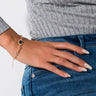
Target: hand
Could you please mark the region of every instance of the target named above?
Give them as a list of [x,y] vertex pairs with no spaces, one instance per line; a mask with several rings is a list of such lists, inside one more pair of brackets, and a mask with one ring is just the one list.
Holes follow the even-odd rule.
[[[76,52],[80,54],[84,54],[84,53],[88,54],[90,53],[86,50],[80,47],[70,43],[66,42],[59,42],[45,41],[47,42],[33,40],[29,40],[26,38],[25,37],[24,44],[20,52],[16,59],[21,62],[25,64],[26,64],[36,67],[43,68],[47,70],[51,71],[63,77],[69,77],[71,76],[67,73],[59,69],[55,66],[49,63],[50,62],[52,62],[63,66],[76,71],[78,72],[87,71],[86,67],[87,68],[91,69],[93,68],[89,65],[83,60],[72,54],[68,52],[57,50],[55,49],[68,49]],[[10,30],[8,30],[1,35],[0,36],[0,45],[7,50],[12,57],[14,57],[16,55],[17,47],[18,49],[18,44],[17,42],[20,37],[15,31],[10,28],[8,29]],[[70,63],[73,62],[77,64],[78,65],[76,65],[72,63]],[[72,61],[70,62],[68,61]]]
[[[24,44],[22,47],[22,49],[16,59],[21,62],[25,64],[31,65],[32,66],[46,69],[55,73],[63,77],[66,77],[71,76],[69,74],[59,69],[55,66],[49,63],[50,62],[52,62],[63,66],[68,68],[79,72],[86,71],[88,70],[85,68],[89,68],[91,69],[92,67],[90,65],[84,66],[88,63],[84,61],[76,56],[75,56],[72,54],[71,53],[58,50],[55,49],[68,49],[76,52],[82,54],[84,54],[84,51],[81,50],[85,50],[84,49],[80,47],[67,42],[57,42],[45,41],[47,42],[32,40],[25,39]],[[69,60],[77,64],[78,64],[78,66],[68,61]],[[85,53],[86,51],[88,55],[88,53],[86,50]]]

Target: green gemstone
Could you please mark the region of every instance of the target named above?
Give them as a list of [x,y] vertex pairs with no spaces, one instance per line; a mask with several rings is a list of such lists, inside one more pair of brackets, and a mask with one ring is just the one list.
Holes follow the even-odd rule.
[[19,43],[22,44],[22,41],[20,39]]

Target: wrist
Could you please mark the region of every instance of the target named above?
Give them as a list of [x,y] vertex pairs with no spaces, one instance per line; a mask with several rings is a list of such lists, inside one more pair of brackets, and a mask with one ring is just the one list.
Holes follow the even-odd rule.
[[18,45],[17,42],[20,37],[21,36],[17,34],[13,29],[10,28],[8,29],[4,32],[2,32],[4,33],[0,35],[0,46],[7,50],[9,50],[17,48]]

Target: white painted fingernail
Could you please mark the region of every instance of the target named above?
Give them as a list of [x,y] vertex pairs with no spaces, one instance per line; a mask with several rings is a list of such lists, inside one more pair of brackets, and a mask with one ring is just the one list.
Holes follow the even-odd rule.
[[90,54],[90,52],[84,49],[82,49],[82,53],[83,52],[87,54]]
[[85,63],[84,62],[84,66],[91,70],[92,70],[92,68],[89,64]]
[[78,67],[79,69],[86,72],[87,70],[87,69],[82,67]]
[[65,74],[64,73],[65,77],[71,77],[71,75],[69,74]]

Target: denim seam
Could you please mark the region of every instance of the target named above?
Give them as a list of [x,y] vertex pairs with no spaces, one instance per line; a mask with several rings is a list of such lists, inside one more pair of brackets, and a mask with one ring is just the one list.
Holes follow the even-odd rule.
[[[32,85],[34,85],[32,83],[34,82],[32,82],[32,77],[29,79],[31,79],[30,81],[31,81],[30,87],[31,89],[31,96],[33,96],[33,92],[32,87],[33,89]],[[31,70],[30,69],[31,73],[30,75],[32,76],[32,72],[32,67],[30,68]]]
[[[87,93],[81,93],[79,94],[78,95],[78,96],[81,96]],[[90,91],[90,93],[96,92],[96,91]],[[89,91],[88,89],[88,93],[89,95]],[[77,96],[77,95],[73,95],[73,96]]]

